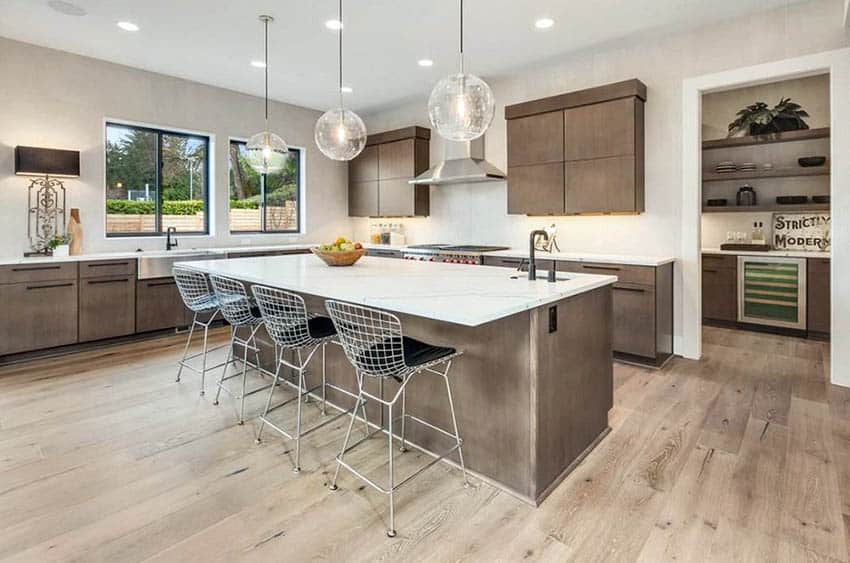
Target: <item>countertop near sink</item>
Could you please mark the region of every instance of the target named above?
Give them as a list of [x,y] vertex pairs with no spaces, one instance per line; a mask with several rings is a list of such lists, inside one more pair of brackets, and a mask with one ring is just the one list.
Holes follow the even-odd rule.
[[32,257],[12,257],[0,258],[0,266],[10,265],[90,261],[135,258],[178,257],[182,255],[213,254],[223,254],[231,252],[257,252],[285,250],[305,250],[318,245],[314,243],[298,243],[277,245],[255,246],[244,245],[240,246],[177,249],[173,250],[108,252],[98,253],[85,253],[80,255],[63,257],[44,256]]
[[791,251],[781,250],[759,251],[737,251],[721,250],[717,248],[705,248],[701,250],[703,254],[728,255],[759,256],[785,257],[792,258],[813,258],[830,259],[831,252],[807,251]]
[[[674,262],[675,257],[644,256],[566,252],[549,252],[537,251],[535,254],[538,259],[548,259],[566,261],[604,263],[643,266],[650,266],[655,267]],[[529,258],[528,250],[510,249],[502,251],[488,252],[485,256],[495,256],[519,258]]]

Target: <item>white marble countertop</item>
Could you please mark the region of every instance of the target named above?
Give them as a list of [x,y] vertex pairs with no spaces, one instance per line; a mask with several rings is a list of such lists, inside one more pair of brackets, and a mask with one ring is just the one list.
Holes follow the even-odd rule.
[[352,267],[329,267],[313,254],[233,259],[224,261],[188,261],[184,265],[209,273],[214,273],[249,282],[322,297],[468,326],[477,326],[617,282],[616,276],[581,274],[560,274],[567,280],[550,283],[544,278],[532,281],[509,270],[454,264],[430,263],[369,257],[364,257]]
[[[674,262],[675,258],[669,257],[604,254],[569,252],[551,252],[536,251],[536,257],[540,259],[548,259],[568,261],[608,263],[629,265],[648,266],[655,267]],[[485,256],[494,256],[528,258],[529,255],[527,250],[513,249],[485,253]]]
[[831,252],[806,251],[789,251],[781,250],[759,251],[743,251],[721,250],[718,248],[704,248],[701,253],[706,254],[729,255],[760,256],[770,256],[796,258],[820,258],[831,259]]
[[48,256],[24,257],[12,257],[0,258],[0,265],[11,265],[72,262],[150,257],[172,257],[176,256],[207,253],[208,254],[221,254],[243,252],[255,252],[308,249],[318,245],[314,243],[297,243],[295,244],[286,244],[255,246],[248,245],[225,247],[178,248],[170,251],[161,250],[85,253],[80,255],[60,257]]

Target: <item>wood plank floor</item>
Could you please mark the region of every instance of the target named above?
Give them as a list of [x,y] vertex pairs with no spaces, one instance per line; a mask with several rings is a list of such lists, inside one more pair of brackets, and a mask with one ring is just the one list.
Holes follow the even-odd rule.
[[[850,390],[828,385],[828,343],[706,327],[703,361],[674,360],[659,372],[617,364],[615,368],[615,406],[610,415],[612,432],[537,510],[478,480],[463,490],[458,470],[438,464],[397,494],[397,538],[386,539],[386,499],[343,471],[338,492],[327,489],[346,422],[343,418],[304,440],[301,474],[291,473],[292,447],[272,431],[261,445],[254,444],[255,421],[236,426],[234,402],[224,396],[219,407],[212,406],[212,393],[198,397],[198,377],[190,372],[179,385],[173,381],[183,336],[136,343],[0,369],[0,559],[12,561],[488,561],[850,561]],[[351,457],[373,475],[385,476],[385,440],[374,439]],[[397,457],[398,471],[412,470],[422,458],[414,451]],[[263,393],[248,402],[249,413],[259,410]],[[310,417],[319,417],[314,405],[307,406]]]

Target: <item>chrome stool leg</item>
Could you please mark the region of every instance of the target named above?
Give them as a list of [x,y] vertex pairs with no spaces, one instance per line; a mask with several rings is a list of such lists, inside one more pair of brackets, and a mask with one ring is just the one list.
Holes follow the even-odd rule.
[[223,382],[227,379],[226,375],[229,367],[233,360],[233,347],[235,343],[236,335],[235,327],[231,326],[231,337],[228,349],[227,357],[222,369],[222,373],[217,386],[217,390],[213,405],[219,405],[219,400]]
[[197,312],[195,312],[193,317],[193,321],[191,325],[186,344],[184,348],[184,352],[182,357],[179,363],[178,373],[176,378],[176,382],[180,383],[182,373],[184,366],[184,362],[186,361],[190,347],[193,336],[195,325],[197,321]]
[[[338,490],[337,481],[339,476],[340,468],[342,467],[341,463],[348,445],[356,416],[356,409],[354,409],[351,414],[351,418],[346,433],[340,453],[337,458],[338,463],[336,468],[330,489],[334,491]],[[362,400],[363,392],[362,377],[358,373],[358,382],[359,392],[356,400],[359,404]],[[364,416],[365,414],[365,404],[364,406]]]
[[[202,360],[200,392],[201,397],[205,395],[205,379],[207,359],[208,345],[208,336],[209,324],[204,324],[204,334],[203,343]],[[194,321],[193,323],[193,329],[194,327]],[[208,322],[212,322],[211,320]]]
[[393,403],[388,404],[388,448],[389,464],[388,473],[389,519],[389,527],[387,530],[387,536],[392,538],[396,536],[396,532],[394,524],[394,493],[395,489],[394,472],[394,452],[393,417]]
[[451,361],[449,361],[442,375],[445,382],[451,414],[454,434],[455,439],[457,446],[458,455],[462,471],[464,483],[464,487],[467,488],[470,486],[468,479],[462,452],[462,439],[460,438],[451,389],[449,380],[447,375],[451,367]]
[[406,387],[402,391],[402,395],[401,399],[402,403],[401,430],[401,445],[399,451],[403,453],[407,451],[405,441],[405,431],[406,409]]

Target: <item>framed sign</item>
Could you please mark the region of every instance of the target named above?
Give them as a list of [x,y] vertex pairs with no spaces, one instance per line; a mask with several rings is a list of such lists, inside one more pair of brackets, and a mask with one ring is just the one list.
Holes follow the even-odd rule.
[[779,250],[822,251],[828,251],[830,247],[830,212],[812,213],[773,213],[773,248]]

